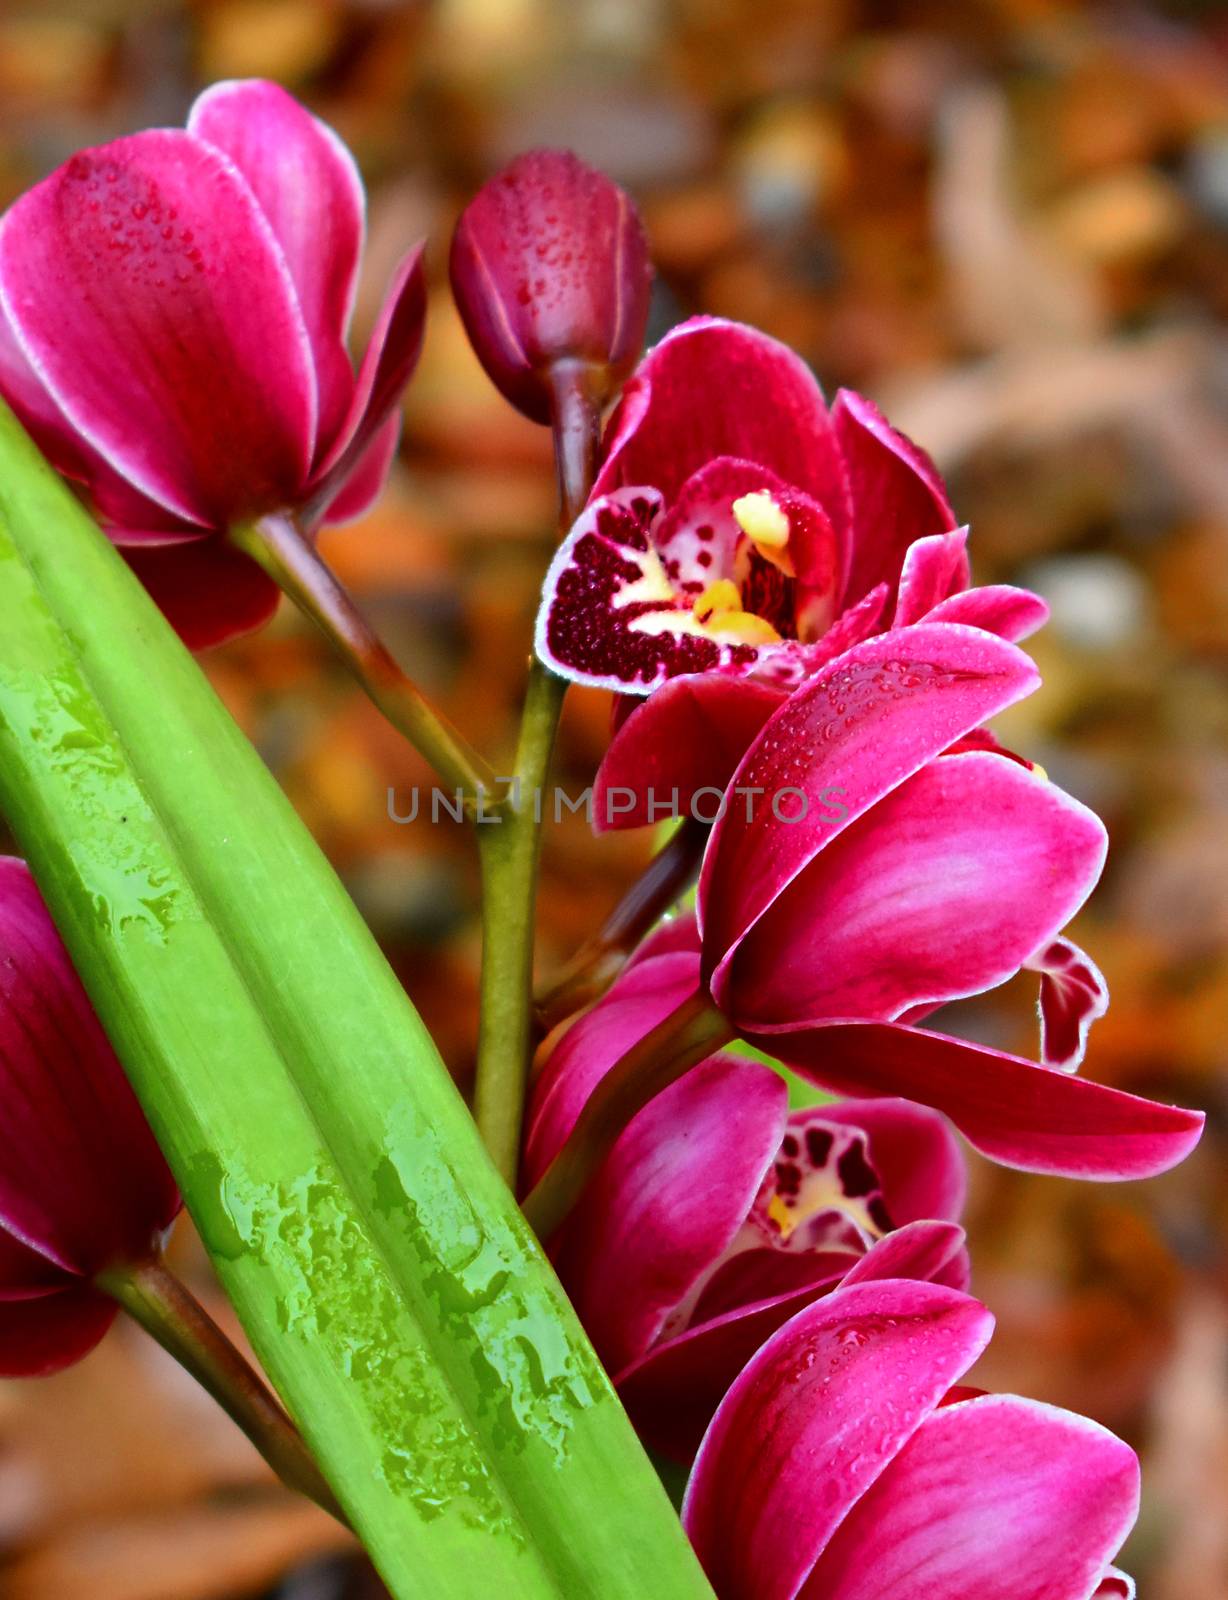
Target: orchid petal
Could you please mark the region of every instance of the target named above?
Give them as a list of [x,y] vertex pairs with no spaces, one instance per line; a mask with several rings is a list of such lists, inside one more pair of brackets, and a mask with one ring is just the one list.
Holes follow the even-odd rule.
[[635,708],[614,734],[596,775],[593,792],[593,825],[596,832],[642,826],[660,820],[664,813],[690,816],[694,809],[713,816],[736,769],[759,730],[783,700],[781,691],[747,679],[717,674],[696,674],[671,679]]
[[567,1224],[555,1267],[604,1364],[613,1372],[642,1354],[659,1334],[667,1318],[712,1267],[737,1233],[780,1141],[786,1116],[786,1086],[768,1067],[732,1056],[716,1056],[698,1065],[647,1104],[628,1125]]
[[202,525],[183,521],[140,492],[124,478],[72,428],[30,366],[5,315],[0,310],[0,391],[39,447],[57,469],[86,489],[94,511],[104,523],[148,530],[141,537],[164,542],[201,536]]
[[894,587],[913,541],[954,529],[957,524],[940,477],[930,458],[908,438],[893,428],[870,401],[852,391],[840,390],[831,413],[846,471],[852,509],[851,559],[843,594],[844,607],[856,601],[878,582],[886,580]]
[[186,645],[195,652],[207,649],[263,626],[277,610],[282,592],[253,560],[219,539],[203,539],[171,545],[127,544],[117,535],[125,559]]
[[52,1293],[18,1301],[5,1299],[0,1304],[0,1378],[24,1378],[48,1376],[71,1366],[93,1350],[113,1324],[119,1309],[116,1303],[84,1283],[66,1280],[63,1287]]
[[879,1240],[850,1268],[843,1281],[843,1285],[891,1279],[937,1282],[943,1281],[941,1275],[965,1253],[966,1236],[963,1228],[954,1223],[935,1220],[918,1220],[896,1229]]
[[662,919],[647,937],[642,940],[628,958],[624,972],[644,961],[662,955],[683,952],[699,954],[700,940],[694,910],[683,910]]
[[990,1395],[935,1410],[850,1511],[817,1562],[800,1600],[987,1600],[996,1595],[1005,1600],[1084,1600],[1134,1523],[1138,1508],[1139,1462],[1130,1447],[1094,1422],[1054,1407],[1008,1395]]
[[[794,1268],[794,1283],[767,1296],[734,1305],[720,1314],[695,1321],[680,1335],[662,1340],[615,1376],[616,1386],[641,1435],[650,1446],[674,1461],[686,1462],[692,1459],[723,1395],[766,1340],[801,1310],[840,1285],[890,1278],[947,1282],[949,1274],[965,1275],[964,1230],[946,1222],[919,1222],[894,1232],[858,1259],[838,1250],[789,1256],[767,1250],[752,1252],[759,1257],[773,1256]],[[702,1299],[696,1317],[704,1313]]]
[[739,1022],[751,1028],[828,1018],[892,1021],[911,1008],[983,992],[1011,978],[1034,951],[1070,920],[1100,876],[1108,844],[1103,824],[1090,810],[1023,766],[993,754],[975,752],[932,761],[841,832],[771,905],[739,948],[729,969],[722,1003]]
[[66,420],[137,490],[178,516],[216,527],[293,501],[305,481],[316,437],[316,383],[306,331],[285,260],[247,183],[221,152],[180,130],[152,130],[79,154],[16,202],[0,223],[0,301],[29,364]]
[[536,654],[552,670],[568,679],[625,693],[646,694],[672,677],[732,665],[753,666],[761,651],[735,640],[721,641],[695,618],[689,599],[676,592],[652,540],[652,524],[662,508],[659,496],[651,489],[629,488],[591,500],[554,556],[545,580],[535,639]]
[[925,617],[924,621],[956,623],[979,628],[1012,642],[1018,642],[1035,632],[1047,622],[1050,608],[1041,597],[1027,590],[1008,585],[987,585],[965,590],[939,602]]
[[786,483],[817,499],[842,537],[848,524],[846,483],[830,415],[816,379],[799,357],[781,343],[749,326],[721,319],[697,317],[673,329],[647,355],[628,384],[607,430],[605,460],[595,484],[594,496],[604,496],[621,487],[649,484],[671,503],[690,475],[719,456],[733,456],[769,469]]
[[1111,1565],[1106,1570],[1091,1600],[1135,1600],[1136,1590],[1133,1578]]
[[375,433],[364,452],[356,458],[335,497],[329,503],[323,517],[325,525],[334,526],[357,520],[370,510],[382,492],[396,456],[402,428],[403,419],[399,405]]
[[802,1281],[767,1298],[740,1306],[690,1327],[675,1337],[663,1339],[615,1376],[615,1386],[644,1443],[668,1459],[685,1464],[691,1463],[725,1393],[763,1344],[792,1317],[840,1284],[851,1260],[846,1252],[830,1252],[816,1256],[791,1258],[804,1275]]
[[88,1276],[118,1260],[142,1259],[178,1212],[180,1200],[166,1165],[24,862],[0,856],[0,1104],[0,1226],[17,1241],[67,1272]]
[[948,1036],[894,1024],[848,1023],[745,1035],[748,1039],[818,1085],[842,1093],[909,1097],[943,1112],[976,1149],[1000,1164],[1018,1169],[1105,1181],[1153,1176],[1179,1163],[1199,1140],[1205,1119],[1203,1113],[1154,1102]]
[[923,620],[943,600],[966,589],[969,579],[969,570],[966,550],[968,529],[963,527],[946,533],[934,534],[915,540],[906,550],[900,575],[895,611],[892,626],[898,628]]
[[353,304],[364,231],[364,189],[354,159],[338,137],[277,84],[259,80],[231,81],[213,84],[194,103],[187,122],[188,132],[222,151],[247,180],[281,248],[291,276],[311,346],[319,388],[318,455],[328,448],[349,406],[355,382],[345,340]]
[[642,961],[624,971],[599,1004],[577,1018],[558,1043],[534,1088],[529,1115],[523,1175],[525,1189],[532,1188],[561,1148],[593,1090],[610,1068],[698,987],[698,956],[685,952]]
[[900,1098],[846,1100],[822,1105],[820,1114],[829,1122],[846,1123],[864,1130],[868,1134],[870,1159],[881,1179],[884,1202],[898,1227],[918,1219],[958,1220],[962,1213],[967,1192],[967,1168],[962,1152],[947,1120],[930,1108]]
[[988,1310],[961,1293],[929,1284],[890,1281],[858,1285],[833,1293],[794,1316],[754,1356],[723,1398],[699,1451],[683,1505],[683,1523],[721,1600],[792,1600],[839,1523],[988,1342],[993,1320]]
[[1109,1001],[1108,988],[1102,973],[1088,955],[1068,939],[1055,937],[1025,963],[1026,967],[1041,974],[1039,1009],[1041,1025],[1041,1059],[1044,1065],[1066,1071],[1076,1071],[1083,1059],[1090,1025],[1106,1013]]
[[[1040,679],[1031,661],[1012,646],[976,630],[923,624],[866,641],[831,663],[773,713],[733,777],[734,790],[758,790],[761,802],[749,821],[743,807],[731,807],[716,825],[707,850],[699,887],[700,922],[704,939],[705,969],[720,1004],[732,955],[751,927],[816,854],[856,818],[967,731],[1035,688]],[[803,817],[795,796],[800,786],[808,805]]]
[[[422,243],[408,250],[395,270],[361,364],[350,407],[326,456],[317,464],[310,488],[309,520],[329,516],[334,500],[355,473],[363,473],[369,466],[368,454],[398,408],[404,391],[420,359],[425,329],[427,302]],[[338,512],[332,520],[344,520]]]
[[733,578],[736,547],[746,536],[732,509],[733,502],[744,495],[757,492],[770,493],[775,499],[789,492],[789,485],[773,472],[755,462],[729,456],[718,456],[693,472],[667,507],[653,529],[653,543],[660,553],[668,575],[683,592],[697,592],[716,578]]

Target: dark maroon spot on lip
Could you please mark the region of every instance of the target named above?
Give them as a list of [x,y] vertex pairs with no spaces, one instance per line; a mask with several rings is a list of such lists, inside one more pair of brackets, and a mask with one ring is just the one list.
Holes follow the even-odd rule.
[[703,672],[720,661],[720,648],[714,640],[691,634],[650,633],[631,630],[627,625],[639,616],[682,608],[662,601],[638,601],[616,607],[615,599],[621,589],[643,576],[640,564],[619,552],[648,548],[643,522],[624,506],[606,505],[597,515],[603,536],[590,532],[576,539],[569,565],[560,573],[546,623],[546,640],[551,655],[562,665],[628,685],[648,684],[668,675]]
[[867,1212],[871,1220],[880,1231],[884,1233],[893,1231],[895,1225],[881,1196],[876,1196],[867,1203]]
[[801,1181],[801,1170],[795,1165],[788,1162],[778,1162],[775,1167],[775,1173],[778,1192],[783,1197],[796,1197],[800,1191]]
[[859,1144],[853,1144],[838,1158],[837,1171],[844,1194],[851,1199],[869,1194],[878,1187],[878,1176],[867,1161]]
[[834,1134],[828,1129],[812,1127],[805,1130],[805,1140],[808,1159],[814,1168],[824,1168],[830,1155],[834,1140]]
[[696,555],[696,560],[699,565],[706,568],[711,566],[713,558],[712,553],[707,550],[699,550]]
[[695,531],[698,539],[705,542],[711,541],[715,536],[715,529],[710,525],[705,524],[697,527]]
[[799,1147],[797,1139],[791,1134],[787,1134],[782,1141],[781,1148],[781,1153],[788,1158],[795,1158],[799,1152]]

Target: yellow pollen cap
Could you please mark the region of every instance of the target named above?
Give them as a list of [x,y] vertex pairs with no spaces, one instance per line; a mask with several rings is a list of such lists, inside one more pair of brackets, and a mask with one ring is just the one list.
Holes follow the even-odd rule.
[[713,615],[707,625],[709,632],[719,637],[731,638],[745,644],[762,645],[780,642],[781,636],[771,623],[757,614],[740,611],[736,612],[718,612]]
[[766,552],[783,550],[788,544],[790,530],[788,517],[767,491],[759,491],[744,495],[733,501],[731,510],[739,526],[757,547]]
[[737,585],[728,579],[719,579],[710,584],[695,600],[693,610],[696,617],[702,622],[707,622],[714,614],[726,612],[739,612],[742,608],[741,596]]

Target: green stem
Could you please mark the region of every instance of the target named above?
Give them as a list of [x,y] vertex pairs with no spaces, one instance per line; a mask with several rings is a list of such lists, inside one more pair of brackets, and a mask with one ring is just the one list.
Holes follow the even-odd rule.
[[100,1274],[95,1285],[110,1296],[195,1378],[241,1429],[282,1482],[310,1498],[344,1524],[347,1520],[292,1421],[249,1363],[159,1256]]
[[551,984],[538,992],[535,1002],[539,1026],[543,1034],[550,1032],[558,1023],[599,998],[616,978],[627,957],[654,926],[692,884],[698,872],[709,831],[708,826],[687,817],[633,883],[597,933],[588,940]]
[[705,990],[700,988],[632,1047],[603,1078],[586,1103],[565,1144],[521,1207],[539,1238],[545,1241],[568,1215],[589,1180],[635,1114],[692,1067],[736,1036]]
[[230,529],[231,542],[256,561],[328,638],[355,679],[394,727],[425,757],[439,777],[465,799],[471,811],[481,794],[493,790],[494,778],[486,764],[442,714],[431,707],[363,617],[352,598],[291,516],[277,513]]
[[[530,666],[511,786],[492,812],[478,815],[483,894],[480,1015],[474,1107],[478,1128],[500,1172],[515,1192],[532,1038],[532,988],[537,874],[547,776],[567,685],[534,657]],[[554,370],[553,434],[559,486],[559,530],[566,531],[582,510],[595,476],[600,430],[600,411],[591,371],[581,363],[559,363]]]
[[511,791],[499,807],[479,816],[479,841],[483,889],[482,924],[483,941],[477,1071],[474,1106],[477,1125],[498,1169],[512,1188],[516,1184],[531,1038],[535,906],[545,784],[566,683],[534,660],[530,670]]

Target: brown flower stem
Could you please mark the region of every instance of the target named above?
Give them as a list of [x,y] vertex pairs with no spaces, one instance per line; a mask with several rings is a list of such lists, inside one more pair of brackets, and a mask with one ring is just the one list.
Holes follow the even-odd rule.
[[[478,834],[483,884],[483,933],[479,1030],[474,1105],[476,1122],[493,1159],[513,1191],[516,1187],[532,1038],[532,992],[536,896],[545,787],[567,684],[535,658],[531,661],[511,785],[497,805],[479,819]],[[565,532],[582,509],[595,476],[601,417],[589,370],[580,363],[563,363],[553,373],[555,399],[553,432],[560,493],[560,529]]]
[[703,989],[697,990],[627,1052],[603,1078],[586,1103],[563,1147],[523,1204],[524,1213],[541,1240],[545,1241],[568,1215],[590,1179],[635,1114],[683,1074],[735,1037],[734,1031]]
[[139,1263],[109,1270],[96,1277],[96,1286],[111,1297],[149,1334],[189,1372],[234,1421],[285,1485],[305,1495],[347,1526],[348,1521],[292,1421],[255,1370],[159,1256]]
[[279,513],[231,528],[230,541],[255,561],[326,635],[351,673],[382,713],[428,761],[441,780],[464,798],[471,813],[483,794],[493,794],[496,780],[485,762],[449,722],[430,705],[366,622],[350,595],[291,516]]
[[588,939],[553,982],[538,992],[535,1003],[539,1027],[543,1034],[549,1033],[559,1022],[598,999],[616,978],[629,955],[663,915],[676,903],[696,879],[709,831],[708,826],[688,817],[674,832],[622,898],[597,933]]

